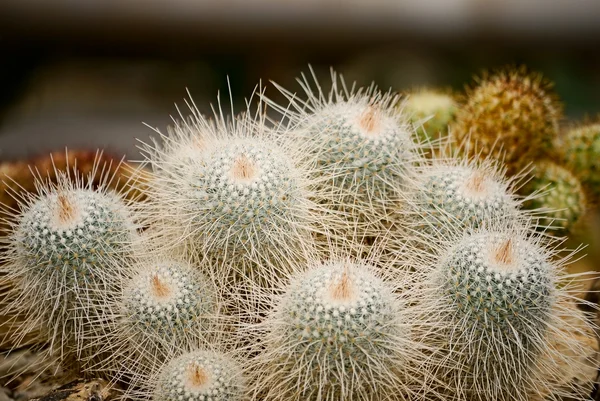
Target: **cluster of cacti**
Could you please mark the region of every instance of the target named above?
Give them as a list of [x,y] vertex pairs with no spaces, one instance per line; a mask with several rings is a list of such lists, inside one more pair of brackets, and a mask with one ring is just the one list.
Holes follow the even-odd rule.
[[[279,105],[262,95],[257,110],[225,118],[219,109],[211,120],[193,108],[191,116],[145,147],[144,180],[136,184],[145,198],[124,202],[124,195],[108,191],[108,181],[96,189],[89,180],[60,173],[57,185],[38,177],[39,195],[22,195],[21,213],[5,209],[9,225],[2,273],[16,284],[3,313],[27,315],[27,321],[11,328],[19,346],[37,326],[39,338],[49,344],[46,356],[89,375],[103,375],[127,385],[125,399],[162,401],[275,400],[287,401],[510,400],[556,399],[563,395],[585,400],[584,390],[564,378],[584,366],[592,325],[574,307],[574,289],[552,236],[537,231],[555,223],[569,229],[582,216],[585,204],[580,182],[563,167],[534,159],[551,153],[557,127],[558,107],[539,77],[526,76],[519,70],[495,75],[471,91],[464,105],[445,95],[423,91],[406,99],[371,88],[350,91],[334,73],[331,92],[325,93],[315,78],[316,92],[306,79],[299,82],[306,93],[305,101],[279,87],[291,104]],[[510,176],[528,162],[537,163],[540,174],[524,186],[525,196],[517,194],[526,174]],[[565,151],[568,163],[590,163],[591,145]],[[265,103],[282,113],[281,123],[266,125]],[[448,131],[460,140],[434,147]]]

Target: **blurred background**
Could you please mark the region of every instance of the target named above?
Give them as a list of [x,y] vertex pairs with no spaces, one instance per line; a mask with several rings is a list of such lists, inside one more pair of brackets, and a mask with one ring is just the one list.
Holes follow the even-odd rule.
[[145,139],[153,132],[141,122],[163,130],[176,112],[175,103],[183,105],[187,87],[201,111],[209,112],[219,90],[226,95],[229,76],[234,102],[238,110],[260,80],[272,80],[298,91],[293,79],[312,65],[325,82],[332,66],[348,79],[400,91],[423,85],[439,86],[462,90],[472,77],[484,69],[523,63],[553,79],[571,121],[600,113],[600,0],[203,0],[0,0],[0,158],[6,160],[27,157],[62,148],[102,148],[137,159],[136,138]]

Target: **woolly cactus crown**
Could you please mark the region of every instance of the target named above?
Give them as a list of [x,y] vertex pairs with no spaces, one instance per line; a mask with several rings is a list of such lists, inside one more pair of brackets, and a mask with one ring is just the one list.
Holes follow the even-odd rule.
[[410,341],[408,323],[404,318],[404,302],[394,292],[394,284],[382,280],[370,266],[341,259],[312,264],[306,272],[294,276],[283,294],[275,298],[270,316],[262,323],[256,325],[259,354],[248,364],[254,396],[260,399],[327,400],[337,397],[348,399],[402,399],[408,392],[408,384],[413,379],[410,366],[420,347]]
[[133,214],[123,199],[122,195],[107,189],[113,177],[106,175],[100,179],[100,188],[92,189],[92,180],[98,176],[100,166],[95,165],[87,180],[79,176],[77,170],[73,172],[55,172],[57,184],[47,183],[40,177],[36,177],[37,195],[21,195],[21,214],[9,216],[10,231],[6,240],[8,249],[2,269],[6,276],[16,284],[10,296],[11,302],[4,306],[3,314],[20,313],[29,317],[18,330],[17,338],[25,337],[41,325],[40,341],[50,341],[51,345],[47,352],[61,361],[82,355],[82,326],[103,314],[104,293],[119,290],[123,277],[127,277],[126,267],[133,256],[133,245],[137,237]]

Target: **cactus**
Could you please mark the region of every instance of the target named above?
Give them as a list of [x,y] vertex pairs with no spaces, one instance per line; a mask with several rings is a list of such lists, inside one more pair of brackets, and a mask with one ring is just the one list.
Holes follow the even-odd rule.
[[[200,344],[209,341],[218,330],[219,320],[219,305],[216,289],[202,274],[197,267],[186,262],[158,255],[148,256],[137,259],[131,268],[132,276],[125,281],[121,293],[115,296],[108,294],[104,310],[108,316],[106,321],[108,325],[104,330],[105,335],[101,339],[90,337],[88,343],[101,342],[102,346],[101,352],[112,357],[93,367],[94,372],[108,373],[113,379],[117,375],[138,376],[152,372],[158,362],[181,350],[188,351]],[[114,356],[118,356],[116,367]]]
[[[163,137],[163,146],[148,147],[147,163],[152,165],[155,171],[151,187],[148,191],[149,205],[142,205],[148,217],[148,224],[158,236],[154,241],[172,247],[184,246],[188,255],[204,267],[206,275],[234,293],[238,285],[246,286],[248,282],[267,287],[303,259],[312,242],[310,234],[318,222],[315,212],[319,208],[309,197],[311,188],[303,167],[293,149],[275,137],[284,129],[268,130],[264,125],[264,115],[253,116],[245,112],[230,123],[224,120],[210,121],[196,113],[193,121],[175,126],[172,135]],[[186,158],[181,157],[186,149],[190,149]],[[207,258],[210,263],[199,262]]]
[[92,181],[96,176],[96,166],[85,181],[75,170],[75,177],[71,177],[69,172],[56,172],[56,184],[43,181],[41,177],[36,178],[37,195],[26,194],[20,201],[20,213],[15,216],[9,210],[10,228],[6,242],[8,248],[1,271],[16,285],[11,290],[10,302],[3,306],[3,314],[28,315],[28,320],[17,330],[16,339],[39,327],[41,339],[51,342],[50,350],[58,359],[68,361],[80,358],[82,350],[80,334],[84,326],[95,320],[101,312],[106,292],[116,291],[120,287],[124,267],[132,256],[133,244],[136,238],[136,229],[131,212],[121,196],[107,189],[111,176],[105,176],[99,189],[92,189]]
[[[529,394],[556,394],[558,390],[554,387],[558,366],[578,363],[571,355],[582,355],[583,344],[564,337],[565,319],[569,312],[560,306],[572,296],[566,287],[557,287],[558,278],[563,277],[560,265],[553,261],[554,252],[550,251],[535,237],[526,235],[523,228],[508,229],[500,227],[478,230],[467,234],[455,244],[442,251],[436,265],[428,274],[426,295],[422,296],[423,318],[433,320],[438,328],[437,334],[428,333],[424,341],[432,343],[431,337],[440,340],[443,363],[450,362],[438,372],[439,377],[444,379],[450,392],[462,393],[467,399],[526,400]],[[584,319],[579,323],[588,326]]]
[[561,116],[561,108],[551,90],[551,84],[537,74],[530,74],[523,68],[504,70],[477,80],[477,85],[468,91],[465,104],[459,109],[456,122],[450,130],[460,143],[466,140],[472,145],[466,149],[470,154],[485,157],[491,156],[497,159],[501,159],[506,163],[509,175],[520,171],[530,163],[549,151],[558,134],[558,122]]
[[176,357],[164,366],[156,378],[148,382],[147,387],[155,387],[150,398],[154,401],[178,401],[184,399],[190,401],[242,401],[245,395],[246,385],[239,363],[226,354],[217,351],[197,350]]
[[502,170],[491,160],[484,161],[449,158],[447,159],[434,159],[421,167],[415,180],[404,193],[406,197],[403,210],[409,216],[400,216],[405,221],[410,221],[416,230],[429,241],[432,235],[439,239],[453,238],[470,228],[482,227],[491,222],[504,221],[509,225],[523,215],[519,208],[521,202],[512,190],[518,182],[518,178],[506,179]]
[[548,227],[557,234],[568,232],[580,221],[586,210],[585,196],[580,182],[568,169],[550,161],[545,161],[537,165],[534,178],[524,187],[523,191],[528,194],[539,192],[540,194],[524,204],[528,209],[537,209],[545,212],[545,216],[540,219],[540,227]]
[[306,78],[301,83],[308,99],[304,101],[298,100],[295,95],[282,88],[278,88],[290,101],[290,106],[281,106],[266,100],[290,119],[296,128],[293,132],[299,151],[313,168],[308,172],[321,189],[318,193],[322,198],[317,199],[317,203],[324,205],[328,214],[342,216],[343,220],[340,227],[330,227],[332,234],[347,237],[352,234],[347,231],[358,228],[373,236],[381,235],[385,230],[391,204],[398,199],[394,185],[404,183],[411,175],[415,165],[421,157],[417,146],[412,140],[413,128],[396,108],[398,97],[390,93],[383,94],[373,87],[348,91],[344,82],[332,71],[332,88],[327,97],[314,77],[318,89],[314,92]]
[[348,260],[334,260],[321,264],[315,264],[306,272],[292,278],[292,282],[275,302],[274,308],[267,320],[256,326],[259,340],[257,349],[261,351],[247,367],[251,377],[253,397],[263,400],[312,400],[351,399],[380,400],[403,399],[408,381],[408,365],[418,346],[411,343],[408,334],[408,323],[403,320],[403,302],[394,292],[393,285],[377,276],[370,266],[352,262]]
[[598,155],[600,155],[600,123],[581,126],[570,130],[561,141],[561,149],[563,149],[563,156],[566,167],[575,174],[581,181],[588,195],[589,201],[595,204],[600,200],[600,164]]
[[407,100],[401,104],[400,112],[408,116],[416,128],[417,142],[421,143],[434,141],[444,136],[448,133],[448,125],[454,121],[458,108],[458,104],[451,95],[440,91],[425,89],[421,89],[408,94]]

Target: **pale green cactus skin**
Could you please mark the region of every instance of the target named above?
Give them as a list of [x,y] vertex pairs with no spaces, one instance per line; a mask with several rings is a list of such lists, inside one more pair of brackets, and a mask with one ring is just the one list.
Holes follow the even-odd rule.
[[434,235],[443,239],[448,238],[454,238],[470,228],[478,228],[487,223],[504,221],[508,223],[519,218],[519,204],[512,192],[508,182],[493,170],[467,164],[440,163],[424,167],[416,186],[413,190],[411,202],[415,208],[414,214],[420,229],[428,236]]
[[586,209],[586,198],[580,182],[577,177],[565,168],[555,163],[547,161],[537,164],[535,172],[535,176],[527,185],[524,191],[531,194],[541,190],[541,194],[525,204],[528,209],[538,209],[544,212],[544,217],[540,219],[540,228],[551,227],[550,231],[558,235],[565,234],[575,227],[585,213]]
[[[291,218],[291,211],[295,207],[299,197],[298,186],[291,173],[293,167],[283,154],[278,153],[272,146],[256,141],[245,140],[228,143],[224,142],[200,163],[196,176],[191,178],[190,197],[194,202],[189,206],[203,212],[196,214],[196,219],[202,219],[204,224],[210,224],[219,230],[230,230],[241,234],[243,238],[237,238],[237,242],[245,242],[244,235],[253,235],[261,231],[260,226],[264,224],[272,224]],[[248,177],[241,176],[235,177],[236,162],[240,163],[240,158],[246,158]]]
[[84,189],[73,189],[63,195],[71,204],[74,220],[63,224],[58,219],[56,210],[59,206],[59,194],[53,193],[39,199],[24,213],[16,234],[17,244],[17,258],[26,268],[33,281],[43,275],[48,279],[57,278],[56,271],[60,271],[65,284],[76,282],[86,285],[93,283],[101,285],[106,282],[105,264],[117,262],[132,250],[127,246],[132,242],[133,233],[132,224],[128,222],[124,207],[119,199],[109,194],[104,194]]
[[245,383],[238,363],[220,352],[200,350],[184,354],[176,358],[163,367],[152,398],[155,401],[178,401],[182,400],[193,401],[240,401],[244,399]]
[[315,154],[318,167],[314,172],[330,179],[334,188],[340,188],[346,191],[348,196],[370,196],[375,200],[386,199],[390,194],[390,183],[402,178],[402,172],[409,167],[415,157],[412,152],[414,147],[411,143],[409,127],[400,123],[388,110],[357,101],[339,101],[341,102],[326,105],[314,115],[308,117],[303,132],[303,139],[313,144],[309,151]]
[[553,309],[557,300],[555,267],[549,263],[543,250],[520,235],[491,231],[481,231],[466,236],[446,254],[432,274],[435,290],[441,296],[440,301],[446,308],[444,320],[439,322],[450,353],[456,353],[452,362],[455,366],[458,385],[464,392],[473,394],[474,399],[500,399],[513,400],[526,399],[526,392],[537,385],[537,381],[541,380],[535,367],[548,349],[546,337],[554,323]]
[[347,262],[327,261],[296,277],[275,306],[274,312],[264,323],[267,332],[261,336],[261,351],[253,362],[251,370],[256,377],[253,381],[258,399],[273,400],[285,399],[322,401],[333,399],[394,399],[401,398],[407,382],[401,379],[405,361],[416,347],[410,342],[406,326],[403,322],[402,302],[397,298],[391,285],[374,274],[369,266]]
[[600,200],[600,124],[596,123],[583,126],[570,130],[560,142],[559,146],[563,153],[565,166],[579,178],[589,196],[589,200],[595,204]]
[[400,112],[408,116],[413,124],[416,128],[417,141],[426,143],[436,140],[448,134],[448,125],[454,121],[458,109],[458,105],[451,95],[437,91],[424,89],[409,94],[407,100],[400,104],[401,108]]
[[210,324],[210,318],[216,316],[217,308],[214,289],[205,277],[193,266],[186,263],[173,260],[161,260],[149,266],[145,263],[137,268],[138,272],[125,287],[122,309],[126,323],[129,327],[128,332],[138,332],[144,339],[139,341],[159,342],[159,346],[168,344],[173,347],[178,344],[185,346],[186,339],[201,336],[202,331],[208,328]]

